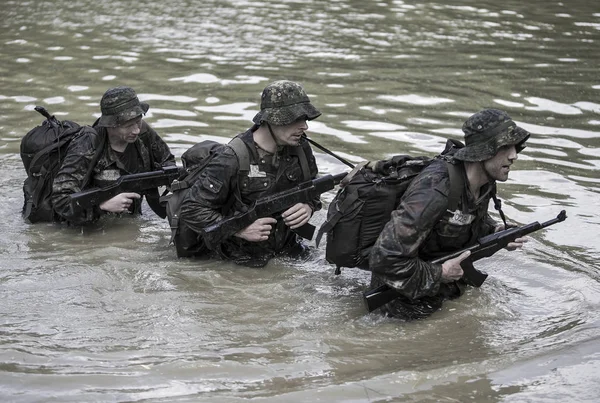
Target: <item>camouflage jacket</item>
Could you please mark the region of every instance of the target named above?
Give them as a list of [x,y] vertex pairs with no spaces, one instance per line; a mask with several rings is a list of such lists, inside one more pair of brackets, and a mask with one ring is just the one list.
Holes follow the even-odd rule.
[[450,183],[447,163],[442,159],[438,159],[425,168],[413,181],[405,193],[398,208],[392,213],[391,220],[387,223],[370,252],[369,266],[373,273],[373,287],[385,283],[399,291],[405,297],[403,301],[413,307],[421,301],[425,305],[440,305],[442,299],[460,296],[464,282],[441,283],[442,264],[432,264],[428,262],[474,244],[477,239],[494,231],[496,223],[488,214],[488,203],[495,189],[495,183],[485,185],[481,190],[481,196],[476,201],[468,190],[468,182],[463,168],[464,187],[457,211],[451,213],[448,209],[448,198],[450,191]]
[[[108,144],[106,129],[98,127],[93,130],[88,130],[82,135],[72,141],[58,173],[53,182],[52,195],[53,208],[60,219],[76,225],[86,224],[96,220],[105,213],[96,206],[92,209],[84,210],[74,210],[70,202],[70,195],[88,188],[105,186],[115,181],[119,176],[134,173],[147,172],[160,169],[162,166],[175,165],[175,159],[166,143],[160,137],[147,123],[143,122],[139,137],[133,144],[137,150],[138,160],[142,163],[136,172],[128,172],[117,156]],[[97,162],[93,168],[89,183],[84,184],[84,179],[94,159],[99,148],[100,148]],[[141,199],[134,204],[133,212],[141,213]]]
[[[249,149],[250,171],[247,176],[239,175],[240,166],[235,152],[229,147],[212,159],[199,176],[182,202],[180,217],[180,233],[189,238],[191,232],[196,239],[180,239],[181,242],[191,245],[202,243],[201,236],[203,228],[210,225],[235,212],[240,211],[260,198],[292,188],[302,182],[315,178],[318,172],[316,162],[309,144],[306,140],[302,140],[301,146],[306,156],[311,178],[304,178],[296,147],[285,146],[278,149],[277,154],[260,157],[253,138],[254,127],[239,135]],[[248,242],[238,237],[230,237],[215,250],[223,258],[233,260],[240,264],[252,266],[263,266],[275,254],[295,246],[299,241],[296,235],[284,224],[283,219],[278,221],[268,240],[261,242]],[[306,202],[315,211],[321,208],[320,197]],[[207,252],[201,248],[195,254],[201,254]]]

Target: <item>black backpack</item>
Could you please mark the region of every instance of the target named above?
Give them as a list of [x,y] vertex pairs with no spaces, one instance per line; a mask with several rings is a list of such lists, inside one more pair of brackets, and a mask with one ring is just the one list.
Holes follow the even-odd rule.
[[[416,157],[405,155],[400,155],[388,160],[379,161],[375,164],[358,164],[350,175],[355,174],[343,181],[348,183],[339,190],[329,206],[326,220],[320,228],[316,239],[317,247],[323,235],[327,232],[326,258],[328,262],[336,265],[336,274],[340,273],[340,267],[357,268],[369,271],[368,264],[369,252],[386,224],[390,219],[391,213],[397,208],[404,193],[417,175],[435,159],[425,157]],[[448,167],[450,175],[451,191],[449,198],[449,209],[455,210],[458,205],[464,182],[458,166],[448,162]]]
[[[68,146],[72,140],[90,128],[68,120],[59,121],[43,107],[37,105],[34,109],[46,118],[40,125],[32,129],[22,138],[20,146],[20,155],[27,174],[23,187],[24,201],[22,212],[23,218],[31,223],[47,221],[54,221],[56,217],[53,211],[50,198],[52,190],[52,184],[66,154]],[[87,178],[92,172],[88,172]]]
[[[200,236],[186,227],[183,234],[179,224],[181,205],[185,197],[205,166],[218,154],[222,152],[223,148],[229,146],[234,150],[240,162],[240,175],[245,175],[249,170],[249,154],[246,146],[240,138],[236,137],[227,145],[210,140],[206,140],[196,144],[182,154],[181,158],[184,170],[180,177],[171,184],[171,193],[161,197],[161,203],[165,204],[167,217],[171,230],[171,238],[170,243],[174,243],[178,257],[187,257],[200,254],[207,251]],[[234,200],[229,200],[226,209],[230,208]]]

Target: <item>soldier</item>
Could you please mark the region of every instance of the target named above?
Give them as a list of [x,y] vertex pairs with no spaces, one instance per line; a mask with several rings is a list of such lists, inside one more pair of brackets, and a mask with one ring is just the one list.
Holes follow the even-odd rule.
[[[471,116],[463,125],[466,147],[448,150],[449,160],[458,166],[464,180],[457,211],[448,211],[450,188],[448,165],[443,159],[435,160],[415,178],[403,196],[400,204],[384,228],[370,252],[369,267],[373,271],[371,285],[376,287],[384,283],[401,293],[401,297],[381,308],[385,314],[407,320],[423,318],[440,308],[444,299],[458,298],[463,292],[465,284],[460,263],[469,256],[469,251],[440,265],[427,262],[471,246],[478,238],[505,228],[497,223],[488,215],[489,200],[496,192],[496,181],[505,182],[508,178],[509,172],[530,134],[516,125],[506,112],[495,109],[485,109]],[[518,238],[506,248],[512,250],[522,247],[525,238]],[[448,141],[450,146],[462,143]]]
[[[101,100],[100,105],[102,115],[93,125],[94,130],[88,130],[81,136],[73,140],[70,144],[62,165],[53,183],[52,194],[53,208],[61,219],[77,225],[90,223],[107,213],[141,213],[141,195],[137,193],[121,193],[91,209],[74,209],[70,201],[70,195],[90,187],[103,187],[113,183],[122,175],[146,172],[157,170],[164,166],[175,165],[175,159],[166,143],[158,135],[141,117],[150,109],[148,103],[140,102],[134,90],[128,87],[116,87],[106,91]],[[157,214],[165,216],[158,203],[158,191],[154,190],[150,195],[146,195],[148,201]]]
[[[243,141],[242,146],[250,161],[249,171],[240,171],[239,153],[230,147],[226,147],[208,163],[183,200],[179,219],[180,229],[175,241],[180,257],[182,248],[186,250],[185,255],[207,255],[207,250],[202,239],[202,229],[237,211],[241,211],[259,198],[292,188],[302,182],[314,179],[319,171],[310,146],[303,135],[308,128],[307,122],[322,115],[311,103],[303,87],[298,83],[283,80],[271,83],[262,92],[260,112],[255,115],[252,128],[236,136]],[[254,267],[262,267],[275,255],[284,252],[295,254],[303,251],[305,247],[299,238],[292,230],[307,223],[315,211],[321,208],[321,200],[317,197],[305,203],[298,203],[282,213],[280,218],[267,217],[261,218],[225,240],[212,251],[222,258],[232,260],[238,264]]]

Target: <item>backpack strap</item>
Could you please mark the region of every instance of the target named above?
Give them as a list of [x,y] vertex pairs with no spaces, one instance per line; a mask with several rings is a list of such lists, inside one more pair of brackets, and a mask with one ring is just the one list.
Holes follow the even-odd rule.
[[235,185],[235,195],[228,200],[222,212],[228,212],[237,198],[241,202],[242,199],[239,184],[243,179],[249,175],[250,169],[250,151],[244,141],[238,136],[236,136],[227,144],[232,148],[238,159],[239,163],[239,169]]
[[448,209],[452,212],[456,211],[460,202],[461,196],[464,191],[464,187],[465,183],[464,178],[464,166],[462,163],[458,164],[454,164],[447,160],[446,159],[449,176],[450,186],[450,192],[448,198]]
[[[95,151],[92,161],[84,178],[82,185],[82,189],[89,184],[94,169],[99,160],[102,153],[106,144],[106,136],[102,136],[100,140],[100,144]],[[83,126],[81,131],[78,135],[79,137],[84,131],[85,126]]]
[[239,136],[235,136],[228,144],[234,151],[238,159],[240,166],[239,174],[247,175],[250,170],[250,161],[249,152],[248,148],[243,140]]
[[289,153],[291,155],[296,155],[299,159],[300,165],[302,170],[304,182],[305,181],[311,180],[310,169],[309,170],[308,160],[305,152],[302,146],[295,146],[297,147],[292,147]]

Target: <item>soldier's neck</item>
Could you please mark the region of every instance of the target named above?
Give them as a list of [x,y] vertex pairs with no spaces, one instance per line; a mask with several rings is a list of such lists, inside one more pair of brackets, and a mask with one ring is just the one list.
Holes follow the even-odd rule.
[[470,190],[475,199],[479,198],[481,188],[486,184],[490,182],[489,176],[487,174],[485,170],[482,162],[464,162],[465,170]]
[[254,130],[253,137],[254,141],[259,148],[272,154],[275,154],[277,150],[277,144],[275,140],[269,131],[268,127],[265,125],[261,125],[255,132]]
[[113,136],[109,131],[108,133],[108,139],[111,149],[118,152],[124,152],[127,147],[129,143],[125,141],[124,141],[118,136]]

